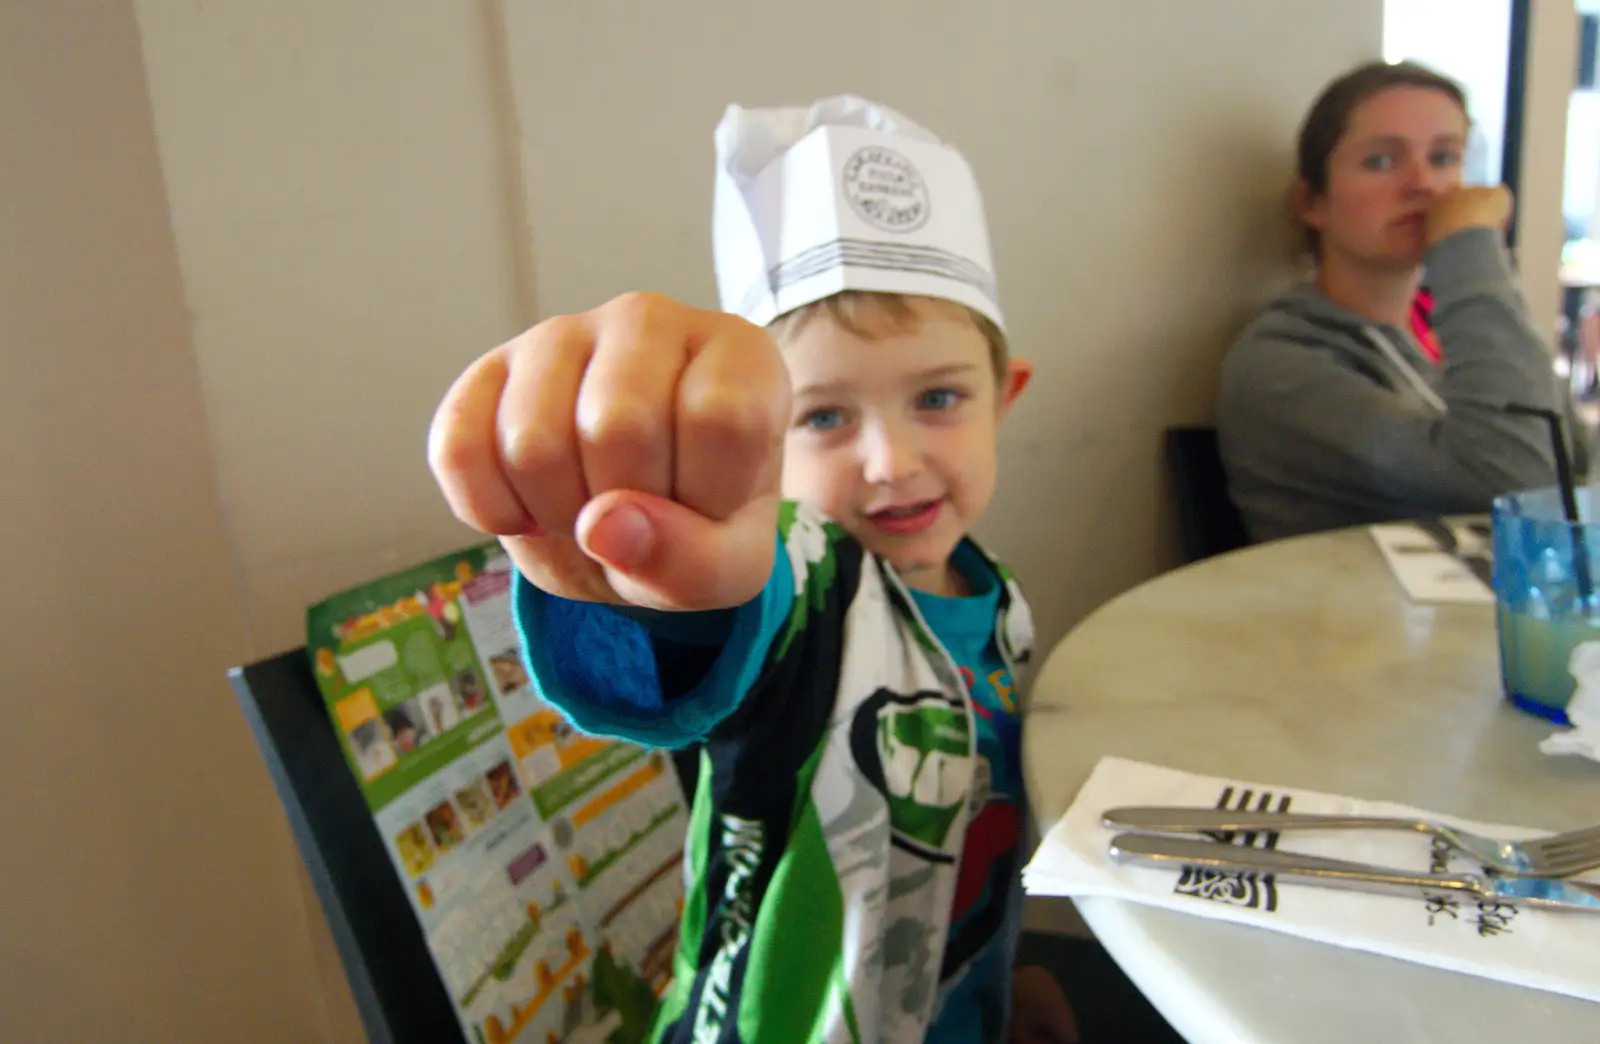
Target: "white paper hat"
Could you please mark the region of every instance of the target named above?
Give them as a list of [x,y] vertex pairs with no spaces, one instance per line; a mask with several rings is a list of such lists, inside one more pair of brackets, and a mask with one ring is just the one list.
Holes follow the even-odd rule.
[[964,304],[1003,326],[981,196],[973,172],[958,151],[898,112],[848,94],[822,100],[807,107],[745,108],[730,104],[715,133],[717,164],[713,220],[714,261],[722,308],[763,326],[788,311],[848,289],[931,296]]

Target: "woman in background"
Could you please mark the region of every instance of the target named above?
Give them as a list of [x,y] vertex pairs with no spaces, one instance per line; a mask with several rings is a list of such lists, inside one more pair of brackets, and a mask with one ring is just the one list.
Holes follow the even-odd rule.
[[[1513,276],[1503,239],[1513,203],[1505,187],[1462,187],[1460,169],[1470,127],[1463,92],[1456,83],[1418,65],[1374,63],[1357,68],[1328,85],[1311,108],[1299,133],[1293,211],[1316,269],[1314,279],[1278,298],[1241,335],[1224,360],[1218,407],[1219,440],[1233,498],[1254,541],[1398,518],[1486,512],[1497,494],[1555,482],[1549,431],[1539,419],[1506,412],[1507,403],[1555,411],[1566,397],[1558,393],[1551,360]],[[1425,271],[1429,294],[1418,298]]]

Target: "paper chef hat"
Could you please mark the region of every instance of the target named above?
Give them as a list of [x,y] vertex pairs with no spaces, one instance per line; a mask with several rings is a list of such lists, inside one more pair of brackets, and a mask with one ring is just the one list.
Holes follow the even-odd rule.
[[883,106],[849,95],[823,99],[808,107],[744,108],[730,104],[715,133],[717,160],[713,223],[715,269],[722,308],[762,326],[791,310],[848,289],[940,297],[966,305],[1003,327],[981,197],[975,177],[962,155],[924,128]]

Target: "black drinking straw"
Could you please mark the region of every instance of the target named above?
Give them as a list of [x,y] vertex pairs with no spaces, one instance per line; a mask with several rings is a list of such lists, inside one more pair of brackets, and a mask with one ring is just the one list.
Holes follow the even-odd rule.
[[1508,404],[1505,409],[1510,413],[1543,418],[1547,424],[1556,464],[1557,479],[1572,544],[1575,580],[1586,613],[1593,592],[1590,566],[1586,544],[1583,538],[1579,510],[1577,503],[1572,464],[1568,451],[1561,417],[1553,410],[1517,404]]

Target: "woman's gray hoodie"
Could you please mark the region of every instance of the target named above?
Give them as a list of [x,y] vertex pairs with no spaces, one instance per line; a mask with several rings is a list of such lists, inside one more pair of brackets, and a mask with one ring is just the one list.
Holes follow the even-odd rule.
[[1221,377],[1217,426],[1231,494],[1254,541],[1399,518],[1488,511],[1494,496],[1510,490],[1552,485],[1556,479],[1548,427],[1540,419],[1506,413],[1507,403],[1560,410],[1570,399],[1558,391],[1550,354],[1531,322],[1498,231],[1470,228],[1434,244],[1424,259],[1428,284],[1436,297],[1432,323],[1444,350],[1442,367],[1423,357],[1409,332],[1351,313],[1308,283],[1281,296],[1245,330],[1226,356]]

